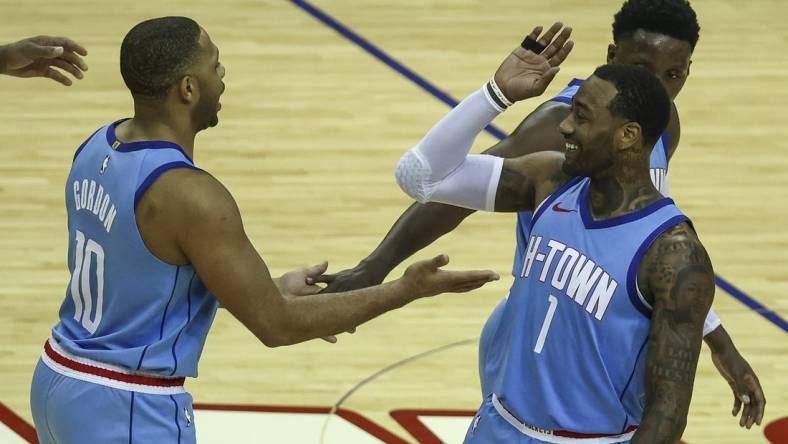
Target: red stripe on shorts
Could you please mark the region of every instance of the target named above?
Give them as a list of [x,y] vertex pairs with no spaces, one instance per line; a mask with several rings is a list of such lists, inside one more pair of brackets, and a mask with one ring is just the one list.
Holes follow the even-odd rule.
[[158,378],[154,377],[128,374],[84,364],[73,360],[55,351],[47,341],[44,345],[44,350],[48,357],[57,363],[67,368],[80,372],[132,384],[162,387],[173,387],[182,386],[185,381],[185,377],[173,378]]

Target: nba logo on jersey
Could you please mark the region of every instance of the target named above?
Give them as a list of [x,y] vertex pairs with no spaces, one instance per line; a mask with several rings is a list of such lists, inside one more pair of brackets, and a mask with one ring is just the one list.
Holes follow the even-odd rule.
[[110,156],[108,155],[107,154],[103,161],[98,174],[103,176],[107,169],[109,165],[110,160]]

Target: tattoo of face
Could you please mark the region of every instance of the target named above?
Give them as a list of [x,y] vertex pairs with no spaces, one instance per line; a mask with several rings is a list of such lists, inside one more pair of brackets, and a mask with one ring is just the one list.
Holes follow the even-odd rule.
[[646,417],[650,416],[652,420],[665,426],[669,436],[679,437],[684,426],[689,406],[702,337],[702,326],[714,295],[714,275],[708,256],[689,225],[682,223],[664,233],[652,246],[641,267],[645,275],[647,294],[653,301],[652,325],[649,340],[649,353],[647,358]]

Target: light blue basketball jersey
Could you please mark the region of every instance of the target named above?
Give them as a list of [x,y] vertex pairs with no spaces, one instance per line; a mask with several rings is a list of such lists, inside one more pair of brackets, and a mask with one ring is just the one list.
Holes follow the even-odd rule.
[[152,254],[143,242],[136,223],[135,208],[143,194],[162,173],[174,168],[197,168],[177,144],[161,141],[120,143],[115,136],[116,122],[99,129],[77,150],[66,186],[66,202],[69,240],[68,263],[71,278],[60,312],[60,322],[52,329],[52,335],[62,348],[74,355],[140,372],[167,377],[196,376],[199,357],[218,306],[217,300],[206,288],[191,265],[177,266],[164,263]]
[[645,362],[650,321],[650,309],[637,290],[636,275],[642,258],[653,241],[667,229],[687,219],[669,198],[663,198],[642,209],[626,215],[600,221],[593,220],[588,204],[590,179],[577,177],[572,179],[543,202],[535,212],[523,258],[493,341],[504,350],[498,374],[493,377],[492,389],[506,408],[522,421],[544,429],[594,433],[622,433],[629,426],[640,422],[644,405]]

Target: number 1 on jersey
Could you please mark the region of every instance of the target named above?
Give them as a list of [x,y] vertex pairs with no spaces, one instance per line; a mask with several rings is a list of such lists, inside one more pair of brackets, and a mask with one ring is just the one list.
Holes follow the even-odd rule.
[[[84,233],[76,229],[76,250],[74,267],[70,289],[75,308],[74,320],[81,323],[84,328],[93,334],[97,329],[102,317],[103,305],[104,275],[104,251],[100,244],[91,239],[86,239]],[[90,275],[92,259],[95,254],[96,260],[96,298],[94,319],[90,319],[93,308],[93,297],[91,289]]]
[[542,326],[534,348],[534,353],[540,354],[544,346],[545,341],[549,330],[550,325],[556,309],[558,300],[555,296],[549,295],[549,305],[545,319]]

